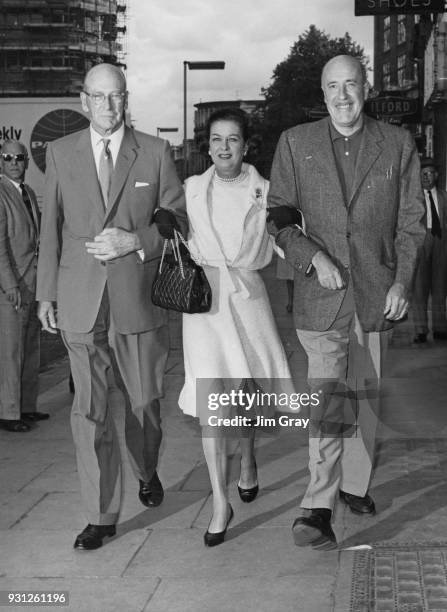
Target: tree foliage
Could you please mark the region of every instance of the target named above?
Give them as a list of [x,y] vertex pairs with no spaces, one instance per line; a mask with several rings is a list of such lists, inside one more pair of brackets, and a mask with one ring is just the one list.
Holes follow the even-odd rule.
[[309,121],[311,117],[309,111],[324,108],[323,94],[321,90],[321,76],[322,68],[329,59],[340,54],[348,54],[359,58],[367,70],[368,61],[361,46],[354,42],[348,32],[341,38],[333,38],[312,24],[291,48],[288,57],[274,68],[271,85],[261,90],[266,102],[264,108],[253,116],[253,127],[258,139],[262,140],[262,145],[257,152],[259,169],[265,173],[269,167],[275,146],[282,131],[297,124]]

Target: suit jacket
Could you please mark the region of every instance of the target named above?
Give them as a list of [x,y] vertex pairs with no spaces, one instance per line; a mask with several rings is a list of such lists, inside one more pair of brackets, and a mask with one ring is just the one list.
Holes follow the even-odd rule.
[[[0,181],[0,303],[7,303],[5,291],[19,286],[22,291],[27,291],[34,296],[36,284],[36,277],[38,238],[38,231],[35,224],[32,220],[19,192],[12,182],[3,176]],[[32,202],[38,222],[39,211],[35,194],[30,187],[25,186]]]
[[297,126],[283,133],[278,144],[273,163],[268,205],[287,205],[302,209],[306,223],[307,237],[295,228],[288,227],[279,232],[276,238],[278,245],[285,250],[286,258],[295,269],[294,317],[297,328],[321,331],[327,330],[334,321],[346,290],[333,291],[323,288],[318,281],[316,273],[306,275],[314,255],[319,250],[326,252],[340,269],[346,281],[353,283],[357,314],[365,331],[383,331],[394,325],[383,317],[386,295],[393,282],[401,282],[408,291],[411,286],[418,252],[425,232],[421,221],[424,213],[423,199],[420,182],[418,155],[412,137],[406,130],[365,117],[363,135],[357,162],[352,192],[348,202],[344,201],[331,141],[328,117],[317,122]]
[[[158,206],[166,207],[176,214],[182,232],[187,231],[184,194],[171,157],[169,145],[166,141],[126,128],[113,173],[107,211],[104,207],[93,154],[89,128],[50,143],[48,147],[37,285],[37,300],[42,301],[56,301],[58,310],[58,327],[66,331],[87,332],[93,328],[106,284],[109,297],[111,315],[118,332],[128,334],[151,330],[166,323],[166,312],[152,304],[150,294],[163,243],[156,226],[152,221],[154,211]],[[87,252],[85,243],[90,241],[104,229],[116,227],[138,234],[144,253],[144,260],[135,252],[108,262],[100,262]]]

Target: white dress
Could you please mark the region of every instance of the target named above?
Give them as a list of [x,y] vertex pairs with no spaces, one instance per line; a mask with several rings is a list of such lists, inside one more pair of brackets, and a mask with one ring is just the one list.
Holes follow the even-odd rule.
[[[243,164],[244,177],[234,182],[224,182],[217,177],[213,166],[202,175],[189,178],[185,186],[188,219],[190,224],[189,246],[194,259],[203,266],[212,290],[212,308],[207,314],[183,314],[183,346],[185,365],[185,383],[179,398],[179,406],[186,414],[202,417],[200,396],[203,389],[224,391],[230,388],[240,388],[244,380],[255,380],[263,391],[274,393],[293,393],[293,387],[284,348],[279,337],[264,284],[257,270],[267,266],[272,256],[272,242],[266,231],[266,199],[269,183],[259,175],[253,166]],[[198,389],[204,378],[208,383]]]

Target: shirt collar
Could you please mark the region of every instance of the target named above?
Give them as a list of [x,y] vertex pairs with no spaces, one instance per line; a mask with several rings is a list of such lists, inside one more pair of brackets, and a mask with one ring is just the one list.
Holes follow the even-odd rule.
[[100,134],[95,130],[90,123],[90,129],[91,139],[94,146],[96,146],[101,143],[104,138],[110,140],[110,145],[112,146],[121,144],[122,138],[123,140],[125,126],[123,121],[120,127],[116,131],[109,135],[104,136]]
[[21,190],[21,185],[24,184],[24,181],[20,182],[18,182],[10,178],[5,175],[2,175],[2,180],[6,179],[8,181],[15,187],[19,190]]
[[340,139],[347,139],[345,138],[351,139],[355,138],[361,135],[363,131],[365,122],[363,120],[362,126],[355,132],[349,136],[346,136],[342,134],[336,129],[331,120],[329,122],[330,135],[331,139],[333,142]]

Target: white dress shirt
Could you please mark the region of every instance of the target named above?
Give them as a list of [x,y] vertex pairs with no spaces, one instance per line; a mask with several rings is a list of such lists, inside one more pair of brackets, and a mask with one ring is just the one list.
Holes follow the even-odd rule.
[[[111,154],[113,165],[115,167],[118,155],[124,135],[125,126],[124,125],[124,121],[119,128],[110,135],[104,136],[100,134],[90,125],[90,132],[92,148],[93,152],[98,179],[99,181],[99,170],[100,158],[104,148],[103,139],[109,139],[109,150]],[[137,253],[141,260],[144,260],[144,250],[140,248]]]
[[90,125],[90,129],[91,141],[96,168],[97,173],[99,178],[99,171],[100,157],[104,149],[103,139],[109,139],[109,150],[111,154],[114,168],[115,166],[119,151],[124,135],[124,123],[122,123],[118,130],[109,135],[105,136],[101,135]]
[[[431,230],[432,226],[432,219],[431,206],[429,198],[429,190],[424,190],[425,201],[426,205],[427,217],[427,229]],[[430,190],[435,204],[436,210],[438,214],[438,217],[440,217],[439,212],[439,208],[436,188],[435,187]]]

